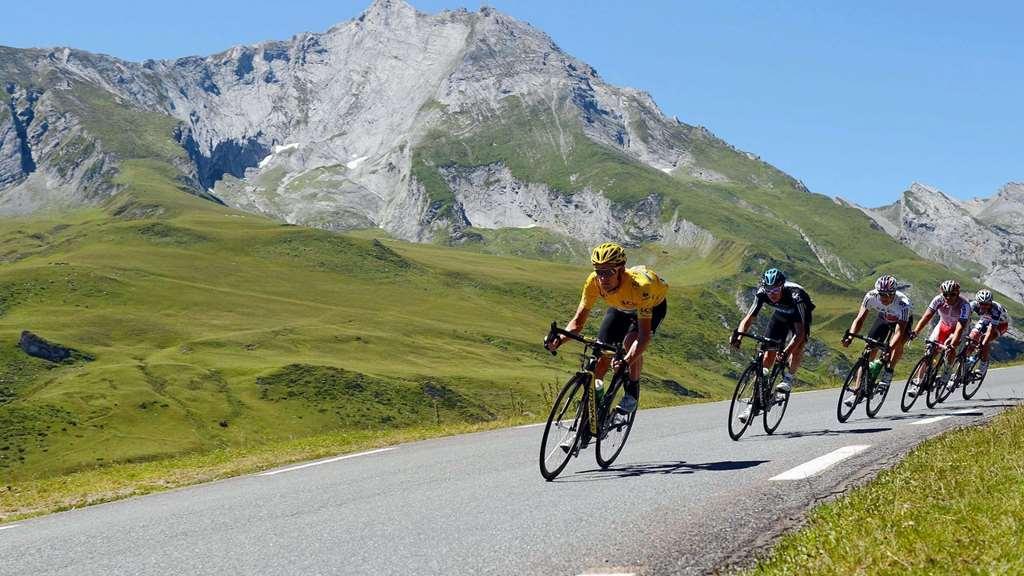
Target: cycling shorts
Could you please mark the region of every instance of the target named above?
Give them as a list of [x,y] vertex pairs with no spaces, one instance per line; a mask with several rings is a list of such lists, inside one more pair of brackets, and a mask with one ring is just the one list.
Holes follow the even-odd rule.
[[[625,312],[610,306],[606,312],[598,334],[598,340],[603,343],[616,344],[622,343],[626,335],[639,329],[637,316],[635,312]],[[667,313],[667,299],[652,309],[651,329],[654,334]]]
[[[777,312],[772,315],[769,321],[766,331],[765,337],[774,340],[780,341],[785,345],[786,340],[791,333],[795,335],[795,327],[798,322],[797,318],[781,314]],[[810,334],[813,314],[811,309],[806,310],[806,322],[804,326],[804,332],[805,340],[810,338]]]
[[[867,337],[883,342],[887,342],[894,332],[896,327],[901,322],[887,322],[883,316],[880,315],[876,317],[875,322],[869,332]],[[903,337],[905,338],[913,323],[913,314],[910,314],[904,326],[904,332]]]

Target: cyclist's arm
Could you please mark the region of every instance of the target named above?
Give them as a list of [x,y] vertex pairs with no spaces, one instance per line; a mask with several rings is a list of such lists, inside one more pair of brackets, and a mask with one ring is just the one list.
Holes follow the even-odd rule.
[[997,338],[997,331],[995,323],[989,323],[987,328],[986,333],[982,340],[981,344],[982,348],[986,346]]
[[928,324],[934,315],[934,311],[929,306],[924,312],[915,327],[913,331],[915,334],[920,333],[923,328]]
[[[581,332],[587,321],[591,310],[580,304],[573,318],[566,325],[565,330],[577,334]],[[560,335],[546,345],[548,349],[554,351],[568,339],[565,335]]]
[[950,345],[955,346],[959,343],[961,339],[964,326],[968,323],[962,320],[957,322],[954,330],[950,337],[949,341]]
[[796,303],[796,308],[800,318],[794,325],[795,334],[792,341],[791,346],[796,347],[802,345],[805,339],[806,332],[805,328],[807,321],[807,303],[802,301]]
[[868,313],[868,309],[863,304],[860,308],[858,313],[851,325],[849,332],[852,334],[858,334]]
[[587,322],[591,309],[581,306],[580,306],[573,317],[566,326],[566,330],[573,333],[578,334],[581,332]]

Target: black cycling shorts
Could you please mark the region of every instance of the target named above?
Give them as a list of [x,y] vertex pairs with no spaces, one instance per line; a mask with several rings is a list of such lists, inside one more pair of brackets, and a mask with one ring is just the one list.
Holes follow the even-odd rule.
[[[628,333],[638,331],[638,318],[635,312],[624,312],[610,306],[606,312],[599,331],[598,341],[608,344],[621,344]],[[651,326],[653,336],[667,312],[667,299],[653,308]]]
[[[888,322],[881,315],[877,316],[874,324],[868,333],[868,337],[883,342],[887,342],[892,335],[896,326],[901,322]],[[904,327],[904,339],[909,332],[910,328],[913,324],[913,316],[911,313]]]
[[[785,315],[775,312],[770,319],[767,328],[765,337],[774,340],[780,341],[784,347],[789,334],[795,334],[795,326],[799,320],[793,317]],[[806,322],[804,325],[804,332],[805,340],[809,340],[812,321],[812,310],[808,309],[806,312]]]

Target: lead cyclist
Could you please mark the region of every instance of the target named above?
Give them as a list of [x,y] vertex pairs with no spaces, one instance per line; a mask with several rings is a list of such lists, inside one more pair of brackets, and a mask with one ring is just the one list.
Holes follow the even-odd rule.
[[[615,364],[616,370],[623,363],[628,364],[629,376],[619,408],[620,412],[629,413],[637,408],[643,355],[666,313],[668,284],[652,270],[642,266],[626,268],[626,252],[618,243],[604,243],[592,249],[591,260],[594,270],[585,281],[580,302],[575,314],[565,327],[567,331],[578,334],[582,331],[597,300],[602,299],[608,306],[599,331],[598,341],[607,344],[621,343],[626,353],[623,359]],[[595,376],[599,381],[607,373],[611,360],[602,357],[595,369]],[[545,345],[553,352],[569,338],[562,336]]]

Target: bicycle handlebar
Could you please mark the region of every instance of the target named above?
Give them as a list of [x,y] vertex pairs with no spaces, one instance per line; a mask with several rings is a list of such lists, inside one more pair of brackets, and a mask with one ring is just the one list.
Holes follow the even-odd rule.
[[764,344],[773,346],[780,349],[782,343],[781,341],[768,338],[756,334],[750,333],[742,332],[738,331],[734,331],[734,335],[742,337],[746,337],[751,338]]
[[[570,339],[578,341],[596,350],[601,350],[611,352],[618,356],[624,354],[621,346],[607,344],[586,338],[558,327],[557,322],[552,322],[547,336],[544,341],[545,347],[559,336],[564,336]],[[553,350],[549,350],[552,355],[557,355],[557,351]]]
[[847,330],[845,333],[844,338],[856,338],[864,341],[870,346],[878,348],[882,348],[884,351],[888,352],[891,348],[887,342],[880,341],[869,337],[865,337],[858,334],[851,333]]

